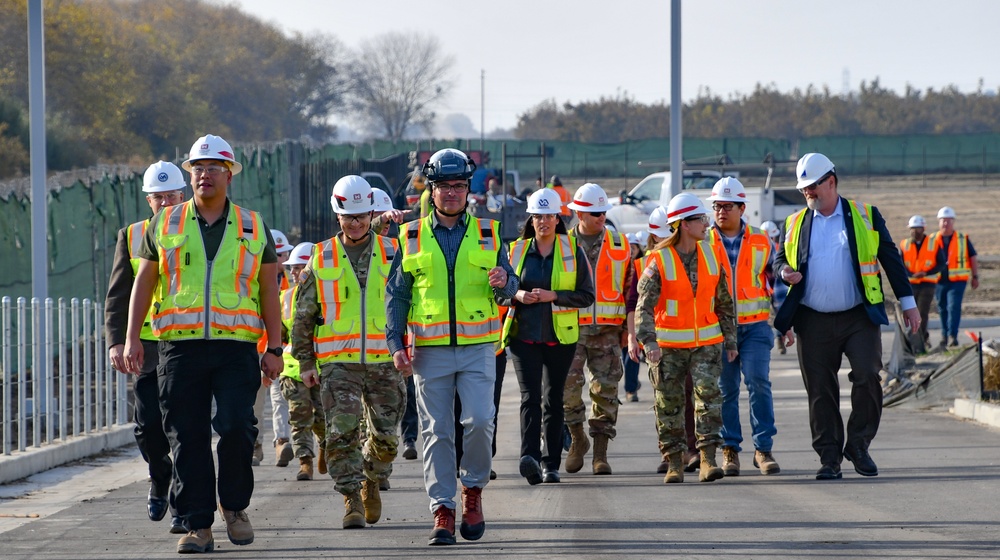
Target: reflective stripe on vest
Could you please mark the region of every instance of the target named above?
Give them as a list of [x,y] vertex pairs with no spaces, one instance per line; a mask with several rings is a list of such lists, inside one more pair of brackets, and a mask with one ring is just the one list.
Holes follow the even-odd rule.
[[[576,256],[576,239],[564,234],[557,234],[553,249],[553,266],[551,276],[550,289],[554,291],[560,290],[569,291],[575,290],[577,269]],[[551,302],[553,328],[556,338],[560,344],[573,344],[579,340],[579,327],[578,308],[559,306]],[[516,275],[521,276],[528,248],[534,243],[533,239],[517,239],[510,248],[510,262],[514,266]],[[501,337],[504,345],[508,344],[508,339],[513,320],[513,313],[509,313],[504,320]]]
[[[130,264],[133,272],[133,278],[137,275],[140,261],[139,254],[144,236],[149,219],[134,223],[127,227],[126,233]],[[140,331],[140,339],[150,341],[157,340],[152,330],[151,321],[152,314],[154,307],[151,305]]]
[[910,283],[915,285],[923,283],[937,283],[938,274],[927,275],[920,278],[915,278],[912,275],[921,272],[925,273],[933,268],[935,263],[935,255],[931,248],[934,240],[925,235],[924,241],[918,248],[916,243],[911,239],[905,239],[901,241],[900,248],[905,266],[912,276],[909,279]]
[[718,261],[722,262],[726,271],[731,295],[735,304],[738,324],[747,324],[767,320],[770,314],[770,291],[765,270],[770,258],[771,243],[766,234],[746,224],[743,232],[737,262],[737,271],[733,273],[727,251],[718,228],[711,228],[709,236],[710,243],[716,251]]
[[[466,216],[467,228],[457,254],[451,284],[445,255],[433,235],[432,216],[404,224],[400,234],[400,245],[403,251],[401,266],[413,276],[411,307],[409,313],[409,326],[416,346],[450,345],[453,333],[458,345],[487,343],[496,344],[500,334],[499,312],[488,279],[489,270],[497,266],[500,241],[497,221]],[[449,298],[449,283],[454,288],[454,301]],[[455,319],[454,334],[451,326],[452,311]]]
[[595,302],[591,307],[579,309],[580,325],[622,325],[626,317],[625,292],[627,288],[624,284],[631,257],[631,249],[627,240],[623,234],[605,228],[600,252],[596,263],[592,263],[593,283],[595,287]]
[[651,254],[650,260],[660,272],[661,285],[659,300],[655,308],[655,320],[657,344],[665,348],[690,348],[723,343],[723,336],[720,324],[714,309],[716,292],[720,275],[720,269],[715,252],[706,240],[697,243],[698,256],[697,264],[697,294],[694,290],[674,247],[667,247]]
[[229,216],[236,216],[237,220],[227,219],[222,241],[213,261],[208,261],[200,228],[196,225],[186,231],[185,223],[194,220],[195,214],[192,201],[162,209],[161,225],[156,237],[160,263],[159,294],[161,300],[153,316],[153,332],[160,340],[222,339],[255,342],[264,334],[264,325],[260,313],[258,277],[261,265],[261,257],[267,242],[263,221],[257,213],[240,207],[230,202]]
[[315,327],[313,340],[316,359],[318,365],[332,362],[365,363],[388,362],[392,360],[385,336],[386,324],[385,291],[394,251],[392,240],[375,234],[365,284],[361,285],[339,237],[328,239],[315,247],[310,264],[316,280],[318,301],[324,321]]
[[[281,319],[283,324],[290,334],[294,319],[294,314],[297,298],[297,294],[298,286],[287,289],[284,289],[279,292],[279,299],[281,307]],[[280,375],[282,377],[287,377],[299,382],[302,382],[299,362],[291,354],[291,344],[286,344],[282,356],[284,367]]]
[[[956,282],[968,281],[971,275],[971,270],[968,258],[968,247],[967,236],[959,232],[955,231],[951,236],[951,240],[947,249],[947,257],[948,275],[949,281]],[[942,245],[941,236],[938,231],[931,235],[933,242],[933,250],[935,255]]]

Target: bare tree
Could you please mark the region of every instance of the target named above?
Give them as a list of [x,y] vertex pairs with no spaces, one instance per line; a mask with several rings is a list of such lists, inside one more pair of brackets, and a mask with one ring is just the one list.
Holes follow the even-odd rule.
[[418,126],[429,132],[435,115],[432,108],[444,99],[454,83],[451,71],[454,61],[453,57],[442,54],[438,40],[433,37],[390,32],[366,41],[362,44],[350,69],[351,85],[349,106],[354,120],[367,132],[394,142],[401,140],[408,130]]

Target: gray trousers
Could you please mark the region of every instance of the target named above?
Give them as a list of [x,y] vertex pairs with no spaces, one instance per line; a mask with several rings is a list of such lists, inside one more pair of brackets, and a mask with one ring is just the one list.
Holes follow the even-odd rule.
[[461,423],[463,427],[463,455],[458,474],[464,487],[484,487],[488,484],[492,460],[492,439],[495,428],[493,394],[495,379],[495,358],[493,343],[462,346],[415,346],[412,360],[418,414],[423,441],[424,480],[432,512],[441,505],[455,510],[456,478],[455,424],[454,405],[456,391],[462,402]]

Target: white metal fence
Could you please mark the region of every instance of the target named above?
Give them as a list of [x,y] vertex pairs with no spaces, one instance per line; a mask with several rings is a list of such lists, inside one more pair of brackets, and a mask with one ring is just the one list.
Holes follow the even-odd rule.
[[44,300],[19,298],[14,303],[10,297],[2,297],[2,409],[0,413],[3,437],[2,455],[14,455],[29,448],[64,442],[73,437],[84,437],[108,431],[112,426],[130,422],[128,378],[111,367],[103,335],[104,313],[100,303],[74,298],[67,303],[64,298]]

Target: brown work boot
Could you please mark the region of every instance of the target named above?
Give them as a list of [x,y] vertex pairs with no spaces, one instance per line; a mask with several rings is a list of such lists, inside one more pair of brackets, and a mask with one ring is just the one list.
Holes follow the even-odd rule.
[[761,474],[765,475],[780,474],[780,467],[774,458],[771,452],[756,450],[753,459],[753,465],[760,469]]
[[212,535],[211,528],[204,528],[190,531],[179,539],[177,546],[177,553],[205,553],[214,551],[214,540]]
[[296,479],[299,481],[308,481],[313,479],[313,464],[312,457],[300,457],[300,468],[297,474]]
[[294,456],[294,453],[291,445],[288,439],[282,438],[278,438],[275,443],[276,462],[275,465],[279,467],[286,467]]
[[428,545],[454,545],[456,541],[454,533],[455,531],[455,510],[450,509],[441,504],[434,512],[434,519],[435,523],[429,541]]
[[370,524],[374,524],[380,520],[382,509],[382,503],[379,491],[379,483],[366,478],[362,484],[361,495],[364,508],[365,521]]
[[690,450],[683,453],[684,468],[684,472],[692,473],[699,469],[700,463],[700,454],[697,450],[691,451]]
[[234,545],[248,545],[254,542],[254,531],[245,510],[233,511],[225,509],[220,505],[219,510],[226,524],[228,538]]
[[594,449],[592,465],[593,465],[593,475],[608,475],[612,474],[612,469],[607,459],[607,450],[610,439],[607,435],[603,434],[594,435]]
[[718,466],[716,462],[716,445],[707,445],[701,448],[699,481],[704,482],[711,482],[720,479],[724,477],[724,470]]
[[584,463],[584,456],[590,449],[590,442],[586,434],[582,423],[568,424],[572,440],[570,448],[567,454],[565,466],[568,473],[575,473],[581,470]]
[[462,521],[460,527],[460,532],[464,539],[472,541],[478,540],[483,536],[485,529],[485,521],[482,509],[482,488],[476,487],[469,488],[462,486]]
[[321,446],[319,452],[317,460],[317,470],[319,474],[324,475],[328,473],[328,469],[327,465],[325,448]]
[[662,460],[659,464],[656,471],[659,474],[666,474],[669,470],[669,454],[662,454]]
[[366,514],[365,509],[360,491],[355,491],[353,494],[344,496],[345,512],[343,519],[343,529],[360,528],[366,527]]
[[682,483],[684,479],[684,471],[681,451],[676,453],[672,453],[667,456],[668,469],[664,478],[664,483]]
[[740,472],[740,462],[738,453],[734,447],[727,446],[723,446],[723,470],[725,476],[739,476]]

